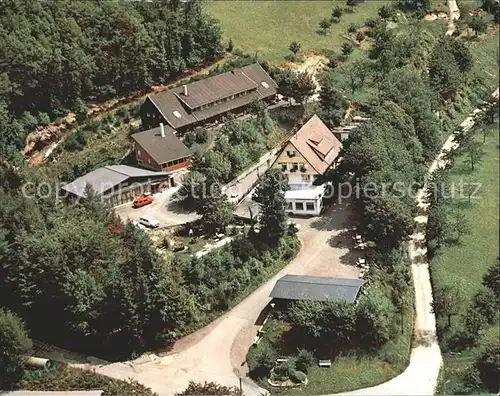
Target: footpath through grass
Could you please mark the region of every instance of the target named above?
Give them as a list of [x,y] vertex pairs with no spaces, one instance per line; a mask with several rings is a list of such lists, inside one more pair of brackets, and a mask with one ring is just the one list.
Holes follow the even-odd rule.
[[229,39],[233,40],[235,48],[239,49],[246,53],[253,54],[257,52],[260,57],[274,63],[285,62],[285,56],[292,54],[288,49],[291,42],[297,40],[302,46],[301,53],[320,53],[325,51],[340,50],[341,45],[347,41],[347,30],[350,24],[362,25],[367,19],[376,18],[378,8],[385,4],[390,4],[391,1],[382,0],[378,1],[367,1],[358,5],[351,14],[344,12],[338,24],[332,24],[326,35],[320,33],[319,22],[325,18],[330,18],[332,9],[337,5],[343,9],[347,6],[345,1],[212,1],[206,5],[207,11],[219,20],[222,28],[224,43],[228,43]]
[[[452,318],[452,327],[445,334],[441,333],[441,342],[444,352],[447,348],[447,336],[459,330],[462,325],[461,315],[465,314],[475,293],[482,288],[482,279],[488,268],[493,265],[499,254],[499,146],[498,123],[489,126],[491,133],[483,147],[485,153],[484,160],[472,174],[469,170],[471,166],[466,163],[465,157],[460,157],[450,172],[451,181],[457,183],[462,178],[468,177],[475,182],[481,183],[478,199],[473,199],[470,208],[466,199],[455,198],[450,204],[452,210],[462,210],[472,227],[472,232],[468,235],[464,236],[460,244],[447,246],[441,249],[431,262],[433,288],[438,288],[446,284],[450,284],[458,286],[464,295],[466,303],[462,305],[459,314]],[[477,347],[466,350],[458,354],[446,352],[443,354],[444,362],[443,394],[447,394],[459,385],[463,372],[472,364],[475,357],[481,348],[490,342],[498,339],[498,322],[485,330],[480,339]],[[445,318],[438,323],[442,329],[445,325]],[[477,140],[482,142],[482,136],[477,135]]]

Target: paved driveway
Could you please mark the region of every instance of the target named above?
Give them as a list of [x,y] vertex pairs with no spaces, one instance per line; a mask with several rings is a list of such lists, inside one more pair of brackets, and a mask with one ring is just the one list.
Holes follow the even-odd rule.
[[129,219],[132,221],[137,220],[144,215],[149,215],[160,221],[160,227],[182,224],[193,221],[201,217],[194,212],[187,212],[182,210],[176,199],[176,195],[180,187],[177,187],[171,188],[161,193],[154,194],[154,200],[152,204],[139,208],[133,208],[132,203],[121,205],[115,208],[115,212],[125,221]]
[[240,376],[244,377],[243,381],[244,393],[248,396],[261,393],[253,382],[245,378],[247,370],[244,362],[246,354],[252,343],[258,327],[255,323],[262,311],[270,301],[269,294],[277,279],[286,274],[320,275],[358,278],[358,269],[349,263],[355,259],[347,249],[353,244],[349,230],[349,209],[345,204],[333,207],[320,218],[295,220],[302,225],[299,235],[302,243],[302,247],[296,258],[279,273],[231,310],[206,327],[178,341],[171,352],[164,356],[151,354],[136,360],[93,367],[98,372],[109,376],[123,379],[132,378],[150,387],[161,396],[169,396],[185,389],[189,381],[203,382],[214,381],[224,385],[238,386]]

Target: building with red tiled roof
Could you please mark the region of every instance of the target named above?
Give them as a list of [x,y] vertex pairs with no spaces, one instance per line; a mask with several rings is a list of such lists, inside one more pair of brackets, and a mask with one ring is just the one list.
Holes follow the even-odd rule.
[[286,191],[285,198],[287,199],[289,212],[295,214],[318,215],[322,209],[322,199],[327,189],[326,186],[314,186],[313,183],[330,169],[336,166],[343,145],[317,115],[314,115],[290,138],[278,155],[273,166],[282,170],[288,177],[290,191]]
[[333,134],[317,115],[314,115],[291,137],[277,157],[274,166],[279,167],[288,175],[290,185],[311,185],[315,179],[324,174],[331,167],[335,165],[335,161],[339,155],[342,148],[342,143]]

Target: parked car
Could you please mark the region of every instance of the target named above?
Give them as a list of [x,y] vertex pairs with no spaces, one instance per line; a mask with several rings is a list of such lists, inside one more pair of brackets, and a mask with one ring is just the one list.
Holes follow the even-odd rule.
[[143,216],[139,218],[139,223],[147,227],[154,228],[155,228],[159,227],[160,223],[158,220],[150,216]]
[[144,193],[144,194],[135,198],[133,203],[133,207],[136,208],[142,207],[152,203],[153,201],[153,195],[152,197],[151,193]]

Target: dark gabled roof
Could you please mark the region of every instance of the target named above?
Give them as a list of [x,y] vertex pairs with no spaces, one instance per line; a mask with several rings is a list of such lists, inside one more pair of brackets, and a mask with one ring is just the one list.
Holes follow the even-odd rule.
[[112,165],[96,169],[76,179],[72,182],[63,186],[61,189],[79,197],[85,198],[85,190],[88,183],[90,185],[96,194],[100,195],[124,182],[130,178],[149,178],[168,177],[168,174],[164,172],[156,172],[133,167],[125,165]]
[[260,99],[259,93],[255,91],[251,92],[227,102],[223,102],[214,106],[194,111],[193,114],[198,121],[203,121],[219,114],[222,114],[232,110],[234,110],[252,103],[253,102]]
[[159,127],[142,132],[137,133],[132,135],[132,139],[146,151],[158,164],[162,164],[182,158],[192,156],[193,154],[175,134],[173,129],[165,125],[164,128],[165,137],[161,137],[161,127]]
[[[175,129],[187,126],[206,119],[238,108],[259,99],[264,99],[275,95],[277,85],[260,65],[256,63],[218,75],[208,77],[202,80],[187,84],[188,96],[184,96],[182,86],[149,95],[148,98],[159,111],[171,127]],[[246,91],[251,91],[246,94],[215,105],[211,108],[199,109],[200,106],[216,102],[217,100],[230,97]]]
[[222,99],[257,88],[257,83],[251,80],[240,68],[232,71],[213,76],[208,78],[191,83],[186,85],[188,92],[187,96],[184,95],[182,87],[175,89],[177,97],[191,109],[195,109],[201,106],[212,103],[218,100]]
[[344,300],[351,303],[355,302],[360,289],[365,282],[365,280],[309,276],[291,275],[285,275],[276,282],[276,284],[270,294],[270,297],[279,299],[298,300],[333,301],[337,301]]

